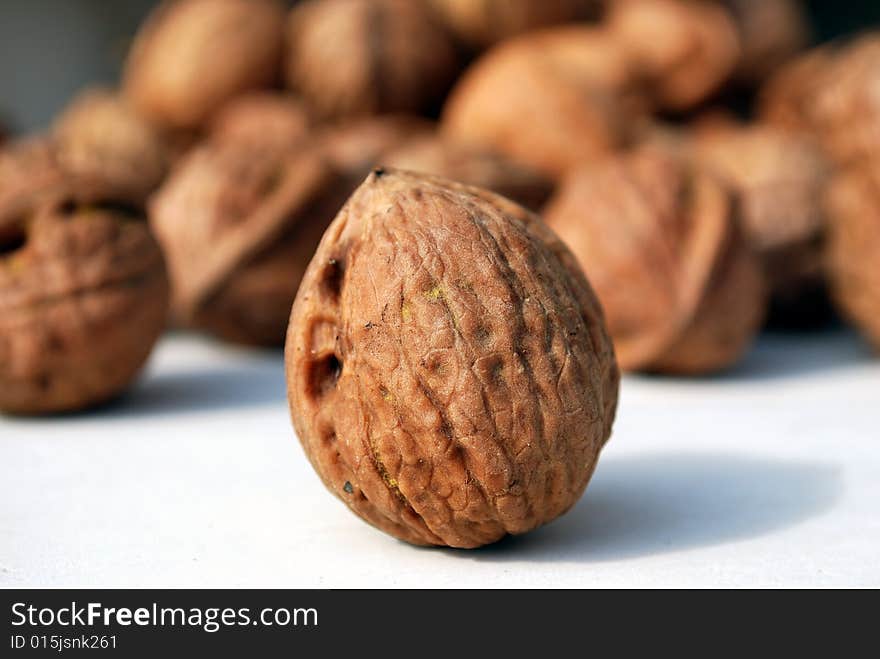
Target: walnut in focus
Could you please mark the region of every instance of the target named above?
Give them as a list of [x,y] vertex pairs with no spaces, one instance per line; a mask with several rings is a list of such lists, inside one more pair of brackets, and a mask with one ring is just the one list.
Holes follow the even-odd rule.
[[656,148],[647,146],[630,154],[571,172],[547,207],[543,216],[579,259],[603,306],[622,369],[688,375],[711,373],[729,367],[741,357],[757,333],[764,314],[764,289],[760,266],[740,228],[734,195],[715,178]]
[[552,25],[591,18],[597,15],[601,2],[596,0],[429,0],[429,4],[442,18],[444,22],[461,41],[474,48],[483,48],[525,32]]
[[729,13],[721,6],[707,2],[684,2],[680,0],[620,0],[612,3],[608,18],[608,28],[621,43],[636,64],[649,87],[655,102],[663,109],[675,111],[688,110],[705,100],[730,78],[739,60],[741,49],[736,27]]
[[756,124],[751,126],[701,132],[695,142],[696,156],[701,163],[725,179],[739,193],[741,213],[746,231],[763,262],[771,291],[783,302],[793,305],[802,297],[811,298],[816,291],[822,289],[822,256],[825,225],[822,198],[831,167],[816,142],[807,134],[790,132],[772,127]]
[[830,184],[827,199],[828,216],[827,265],[832,295],[839,306],[872,343],[876,350],[880,351],[880,174],[876,169],[850,168],[838,174]]
[[129,55],[124,75],[124,92],[137,111],[164,128],[187,129],[199,127],[223,103],[242,92],[271,84],[277,77],[282,56],[284,23],[284,8],[274,0],[165,0],[142,26]]
[[572,255],[537,217],[498,195],[435,178],[379,168],[358,189],[328,229],[310,265],[293,308],[286,348],[287,383],[293,423],[307,456],[327,487],[365,521],[394,536],[413,544],[476,547],[536,528],[569,510],[583,493],[610,432],[616,408],[619,376],[598,303]]
[[117,206],[81,205],[68,201],[41,207],[39,211],[12,220],[0,218],[0,411],[18,414],[39,414],[75,411],[107,401],[122,392],[138,374],[165,326],[168,302],[168,285],[161,253],[141,217],[133,217]]
[[256,149],[277,149],[285,152],[295,147],[308,137],[310,123],[308,115],[302,103],[297,99],[289,95],[271,92],[253,92],[235,98],[218,111],[210,123],[209,134],[211,139],[224,142],[232,142]]
[[288,22],[286,72],[288,84],[300,93],[317,116],[327,118],[342,118],[393,112],[420,112],[430,110],[441,98],[457,72],[457,55],[450,38],[422,3],[408,0],[307,0],[292,9]]
[[501,44],[486,53],[465,72],[448,98],[441,123],[442,130],[450,139],[491,149],[557,178],[573,166],[604,156],[626,141],[634,104],[630,96],[631,72],[628,59],[616,40],[600,30],[584,27],[563,27],[524,35]]
[[52,134],[56,159],[67,173],[80,178],[102,180],[113,189],[118,197],[127,199],[134,203],[143,204],[148,196],[162,181],[167,171],[171,154],[159,131],[134,112],[118,94],[104,89],[95,89],[82,92],[53,123]]
[[435,175],[469,185],[490,190],[514,201],[537,212],[553,192],[553,182],[535,170],[511,161],[504,157],[491,151],[463,145],[436,135],[425,135],[408,141],[404,145],[381,158],[379,164],[399,169]]
[[254,345],[277,346],[283,343],[289,312],[303,273],[323,232],[343,202],[348,188],[315,149],[303,147],[291,154],[250,149],[237,144],[207,143],[196,148],[181,162],[151,202],[150,221],[167,258],[172,284],[174,316],[183,324],[199,328],[230,341]]

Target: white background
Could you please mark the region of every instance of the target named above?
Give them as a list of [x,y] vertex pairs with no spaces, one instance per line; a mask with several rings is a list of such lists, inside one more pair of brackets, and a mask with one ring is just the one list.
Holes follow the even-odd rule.
[[122,400],[97,412],[51,419],[0,419],[0,585],[381,587],[880,586],[880,364],[851,333],[835,332],[802,337],[765,336],[741,367],[722,377],[696,380],[626,377],[615,431],[586,494],[572,512],[541,530],[479,550],[420,549],[393,540],[359,521],[320,484],[303,455],[288,421],[281,354],[231,349],[183,335],[164,340],[141,382]]

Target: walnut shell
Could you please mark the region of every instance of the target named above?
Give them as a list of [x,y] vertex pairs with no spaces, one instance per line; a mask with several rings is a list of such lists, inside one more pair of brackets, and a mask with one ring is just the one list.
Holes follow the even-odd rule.
[[601,3],[596,0],[479,0],[428,0],[431,6],[460,40],[474,48],[483,48],[527,31],[562,23],[595,17]]
[[303,273],[324,230],[342,204],[348,189],[315,149],[305,147],[287,156],[275,150],[258,151],[235,144],[207,144],[195,148],[178,166],[151,202],[150,221],[167,257],[173,292],[173,312],[179,321],[234,342],[269,346],[282,345],[290,309]]
[[296,6],[291,12],[288,25],[288,46],[286,73],[288,84],[301,93],[314,112],[321,117],[338,118],[394,112],[418,112],[430,109],[441,98],[457,71],[457,55],[450,39],[421,3],[407,0],[309,0]]
[[103,89],[91,89],[79,95],[54,123],[52,133],[57,159],[67,172],[76,176],[102,180],[117,191],[117,195],[138,203],[144,203],[148,195],[157,188],[166,174],[170,159],[169,150],[159,132],[131,109],[123,99],[113,92]]
[[495,192],[535,211],[539,210],[554,191],[552,181],[531,168],[516,163],[494,152],[460,144],[433,134],[414,138],[382,158],[380,164],[395,168],[431,174]]
[[862,331],[876,349],[880,352],[880,182],[877,172],[861,168],[850,168],[838,174],[830,184],[827,199],[827,209],[829,218],[827,248],[827,266],[832,294],[837,304]]
[[501,44],[484,55],[467,70],[451,93],[443,112],[441,129],[451,139],[489,148],[555,177],[580,163],[604,156],[626,141],[631,108],[627,100],[631,78],[628,60],[616,41],[599,30],[583,27],[565,27],[524,35]]
[[237,94],[272,83],[277,77],[282,55],[284,24],[284,8],[274,0],[166,0],[153,13],[142,27],[130,52],[124,75],[124,91],[136,109],[157,124],[171,128],[194,128],[200,126],[216,108]]
[[763,281],[759,265],[739,227],[734,195],[718,180],[655,148],[645,148],[606,162],[571,172],[548,205],[543,216],[577,256],[603,305],[622,369],[687,375],[709,373],[729,367],[739,359],[759,329],[764,313]]
[[598,303],[573,257],[537,217],[498,195],[424,175],[378,169],[358,189],[328,229],[307,272],[293,308],[286,349],[287,378],[293,424],[308,457],[327,487],[365,521],[394,536],[414,544],[475,547],[535,528],[566,512],[581,496],[609,434],[616,408],[619,376]]
[[113,207],[67,205],[50,205],[23,221],[0,222],[0,410],[18,414],[41,414],[79,410],[113,398],[129,385],[144,364],[166,323],[168,299],[168,285],[161,253],[143,221],[136,221]]
[[822,203],[825,184],[830,173],[830,166],[818,144],[807,134],[790,132],[754,123],[750,126],[702,132],[696,141],[695,148],[698,159],[733,186],[740,196],[740,207],[746,232],[761,257],[772,291],[788,297],[796,296],[799,288],[814,289],[822,276],[822,242],[825,224]]
[[212,140],[238,143],[250,148],[289,150],[305,140],[308,135],[310,122],[307,111],[301,101],[289,95],[270,92],[253,92],[235,98],[220,109],[210,123],[209,133]]
[[759,115],[763,121],[793,131],[812,131],[814,127],[810,111],[817,93],[822,86],[826,74],[834,58],[834,49],[828,46],[823,46],[806,52],[793,59],[780,68],[761,88],[759,100]]
[[650,86],[655,101],[664,109],[678,111],[688,110],[699,104],[720,88],[734,71],[740,56],[740,45],[736,27],[730,15],[723,7],[705,2],[682,2],[678,0],[621,0],[613,3],[607,19],[609,29],[629,54]]

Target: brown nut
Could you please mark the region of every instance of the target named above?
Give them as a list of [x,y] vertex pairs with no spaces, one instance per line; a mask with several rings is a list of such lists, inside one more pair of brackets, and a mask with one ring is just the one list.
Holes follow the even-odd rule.
[[598,303],[574,258],[537,217],[498,195],[423,175],[377,169],[350,199],[326,233],[307,272],[293,308],[286,349],[288,389],[294,427],[308,457],[327,487],[365,521],[394,536],[414,544],[474,547],[493,542],[508,534],[524,533],[563,514],[580,498],[611,430],[617,399],[619,376]]
[[800,291],[808,291],[819,286],[822,278],[822,241],[824,233],[823,194],[830,167],[820,148],[810,136],[756,124],[751,126],[716,130],[701,133],[695,143],[696,157],[707,167],[730,183],[740,196],[740,206],[745,229],[763,262],[771,290],[778,295],[787,298],[797,297]]
[[0,221],[0,411],[22,414],[56,413],[78,410],[109,400],[123,391],[137,375],[165,326],[168,302],[168,286],[162,256],[144,221],[137,221],[117,207],[85,206],[67,203],[44,207],[40,212],[14,221]]
[[729,367],[739,359],[759,329],[764,311],[763,282],[758,264],[738,226],[735,198],[718,180],[657,149],[647,147],[607,162],[570,173],[543,215],[578,258],[603,305],[622,369],[687,375],[709,373]]
[[628,53],[649,85],[654,99],[663,109],[678,111],[688,110],[703,101],[719,88],[733,73],[740,55],[740,46],[736,28],[730,15],[723,7],[705,2],[683,2],[679,0],[619,0],[612,4],[608,17],[608,28]]
[[382,158],[380,164],[399,169],[414,171],[438,176],[495,192],[535,211],[539,210],[554,191],[552,181],[535,170],[511,161],[505,157],[489,150],[463,145],[435,135],[427,135],[414,138]]
[[0,226],[5,221],[17,221],[22,216],[29,214],[46,200],[63,196],[68,180],[56,157],[56,151],[50,140],[43,137],[32,137],[11,142],[0,149]]
[[101,180],[117,192],[117,197],[127,199],[134,203],[144,203],[147,197],[162,181],[169,165],[170,153],[159,132],[131,109],[121,97],[106,89],[93,89],[79,95],[54,123],[52,131],[56,158],[67,173],[78,177]]
[[827,266],[832,294],[839,306],[880,352],[880,182],[880,174],[863,168],[851,168],[838,174],[830,184],[827,199],[827,209],[829,218],[827,248]]
[[564,27],[521,36],[497,46],[484,55],[465,73],[451,93],[443,112],[442,130],[451,139],[489,148],[555,177],[580,163],[605,155],[625,142],[629,123],[629,103],[625,101],[631,79],[628,61],[615,40],[599,30],[583,27]]
[[291,306],[304,270],[323,232],[343,202],[347,188],[314,149],[303,148],[288,156],[275,151],[257,151],[234,144],[208,144],[196,148],[182,161],[151,202],[150,221],[167,258],[172,285],[174,314],[180,322],[205,330],[227,340],[249,344],[273,346],[282,345]]
[[763,121],[789,130],[812,131],[814,126],[811,110],[818,92],[834,58],[833,48],[826,46],[815,48],[795,58],[780,68],[765,84],[760,91],[759,104],[759,114]]
[[308,0],[292,9],[288,25],[287,81],[292,88],[300,92],[313,111],[320,117],[338,118],[394,112],[418,112],[430,109],[441,98],[457,71],[457,56],[450,39],[421,3],[408,0]]
[[444,22],[461,41],[475,48],[483,48],[527,31],[562,23],[594,17],[598,12],[601,3],[597,0],[491,0],[429,0],[429,4],[440,15]]
[[139,32],[127,62],[124,78],[124,91],[136,109],[161,126],[180,129],[199,127],[216,108],[239,93],[267,85],[276,79],[282,55],[284,12],[282,6],[274,0],[166,0],[150,17]]
[[288,95],[270,92],[253,92],[235,98],[219,110],[211,122],[209,132],[213,140],[238,143],[250,148],[289,150],[301,143],[308,135],[310,123],[308,115],[302,103],[294,97]]

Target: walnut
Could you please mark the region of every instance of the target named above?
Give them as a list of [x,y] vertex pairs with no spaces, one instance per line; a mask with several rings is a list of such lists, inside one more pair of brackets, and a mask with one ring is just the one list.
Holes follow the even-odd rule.
[[211,139],[224,142],[229,141],[254,148],[286,151],[295,147],[307,138],[310,126],[309,116],[301,102],[293,96],[271,92],[253,92],[235,98],[218,111],[210,123],[209,134]]
[[748,126],[700,133],[694,148],[699,160],[729,182],[739,194],[745,229],[763,262],[771,290],[779,296],[791,300],[821,287],[824,222],[822,198],[830,167],[820,148],[810,136],[756,124]]
[[411,139],[421,136],[433,134],[435,127],[432,122],[416,116],[391,114],[364,118],[332,126],[322,131],[316,138],[324,154],[335,168],[346,175],[350,180],[355,181],[352,190],[365,178],[372,168],[380,164],[381,158]]
[[494,152],[457,143],[435,135],[425,135],[408,141],[402,146],[381,158],[380,163],[394,168],[427,173],[496,192],[530,209],[538,211],[554,190],[552,181],[530,168],[511,161]]
[[632,77],[627,57],[615,41],[602,31],[586,27],[564,27],[524,35],[501,44],[484,55],[468,69],[453,90],[444,109],[441,125],[443,132],[452,139],[489,148],[556,177],[577,164],[604,156],[626,141],[632,108],[628,99]]
[[65,188],[69,187],[69,180],[57,160],[54,147],[50,140],[43,137],[33,137],[14,141],[0,148],[0,224],[8,220],[17,221],[23,215],[30,213],[43,202],[64,196]]
[[277,77],[282,55],[284,10],[276,0],[167,0],[153,13],[140,30],[128,59],[124,76],[124,91],[136,109],[160,125],[178,129],[199,127],[216,108],[237,94],[272,83]]
[[0,222],[0,410],[18,414],[58,413],[83,409],[115,397],[128,386],[140,370],[165,325],[168,300],[168,286],[161,254],[143,222],[114,206],[82,206],[70,201],[60,204],[50,204],[27,216]]
[[679,0],[620,0],[612,4],[608,17],[608,28],[637,65],[650,87],[654,99],[662,108],[675,111],[688,110],[706,99],[722,85],[733,73],[740,55],[740,44],[735,25],[727,11],[720,6],[704,2],[683,2]]
[[604,308],[622,369],[679,374],[703,374],[727,368],[740,358],[759,328],[764,312],[763,282],[760,267],[740,229],[733,194],[714,177],[655,147],[643,147],[635,152],[571,172],[546,208],[544,217],[578,257]]
[[173,292],[173,310],[178,321],[235,342],[270,346],[282,344],[291,306],[303,272],[323,232],[343,202],[347,187],[340,183],[340,178],[313,148],[303,147],[290,154],[256,150],[232,143],[208,143],[196,148],[181,162],[151,202],[150,221],[167,257]]
[[102,180],[116,191],[118,197],[128,199],[134,203],[144,203],[148,195],[160,184],[166,173],[171,155],[160,133],[131,109],[117,94],[105,89],[92,89],[79,95],[54,123],[52,134],[56,151],[55,156],[67,173],[80,177]]
[[291,12],[288,25],[288,50],[286,64],[286,77],[290,86],[301,93],[314,112],[321,117],[340,118],[389,112],[418,112],[430,109],[439,100],[457,72],[457,55],[450,39],[420,2],[405,0],[309,0],[296,6]]
[[843,311],[860,328],[876,349],[880,351],[880,175],[877,170],[859,167],[846,169],[837,175],[830,184],[827,199],[827,209],[829,217],[827,248],[827,265],[833,297]]
[[574,258],[536,216],[500,196],[440,179],[388,169],[376,169],[350,199],[326,233],[310,265],[293,308],[286,348],[288,389],[294,426],[308,457],[327,487],[363,519],[393,536],[415,544],[475,547],[536,528],[570,509],[583,492],[610,432],[616,406],[619,377],[599,305]]
[[793,59],[780,68],[761,88],[759,100],[759,114],[762,120],[785,129],[810,132],[814,128],[810,110],[834,56],[833,47],[823,46],[811,50]]
[[530,30],[580,19],[591,18],[596,15],[601,3],[597,0],[496,0],[429,0],[430,4],[459,39],[474,48],[483,48]]

